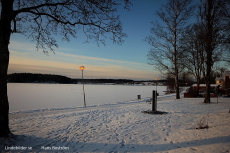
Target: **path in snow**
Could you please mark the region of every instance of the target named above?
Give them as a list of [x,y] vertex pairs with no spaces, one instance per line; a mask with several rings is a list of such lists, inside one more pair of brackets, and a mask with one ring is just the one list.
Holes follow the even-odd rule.
[[[213,104],[203,104],[203,98],[196,98],[192,99],[170,100],[163,100],[158,102],[158,110],[170,113],[166,115],[149,115],[141,113],[141,111],[151,109],[151,105],[144,102],[95,107],[82,108],[65,110],[28,113],[10,114],[10,128],[14,134],[18,135],[16,140],[5,140],[5,146],[17,146],[32,147],[34,151],[52,151],[87,152],[171,152],[230,152],[230,113],[228,113],[230,106],[230,102],[228,98],[219,98],[219,104],[216,104],[216,99],[212,99]],[[203,116],[206,116],[209,122],[210,129],[196,130],[192,129]],[[62,150],[55,150],[52,146],[59,147],[67,147]]]

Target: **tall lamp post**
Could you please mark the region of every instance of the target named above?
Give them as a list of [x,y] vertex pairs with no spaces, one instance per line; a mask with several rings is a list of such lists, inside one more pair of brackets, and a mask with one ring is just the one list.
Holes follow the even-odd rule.
[[85,95],[84,85],[83,78],[83,71],[85,67],[84,66],[80,66],[79,68],[82,72],[82,78],[83,90],[84,102],[84,106],[86,106]]
[[157,91],[157,84],[158,78],[155,78],[156,82],[156,93]]

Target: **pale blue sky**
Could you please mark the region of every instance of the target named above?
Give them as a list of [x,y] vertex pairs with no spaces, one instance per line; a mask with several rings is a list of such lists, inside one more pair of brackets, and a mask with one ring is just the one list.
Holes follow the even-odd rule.
[[86,39],[80,32],[78,38],[73,38],[70,43],[60,41],[57,37],[59,48],[55,50],[55,54],[52,53],[48,56],[41,51],[36,52],[35,44],[23,36],[16,34],[11,35],[10,51],[10,64],[8,73],[16,73],[23,72],[38,73],[57,74],[67,76],[73,78],[80,78],[81,76],[80,66],[85,66],[84,75],[85,78],[112,78],[129,79],[140,80],[153,79],[160,76],[159,72],[154,71],[152,66],[147,64],[147,53],[151,47],[143,39],[150,34],[151,21],[157,20],[155,13],[161,6],[167,2],[166,0],[147,0],[143,1],[139,0],[135,0],[130,11],[119,8],[118,13],[123,25],[123,31],[129,36],[123,39],[126,41],[121,45],[115,45],[110,40],[106,40],[106,46],[100,45],[99,48],[94,41],[90,41],[90,43],[84,43]]

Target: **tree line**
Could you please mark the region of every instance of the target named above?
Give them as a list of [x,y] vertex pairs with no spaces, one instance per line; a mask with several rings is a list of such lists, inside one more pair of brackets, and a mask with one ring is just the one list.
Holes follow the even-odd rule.
[[[31,73],[13,73],[7,75],[8,82],[13,83],[50,83],[69,84],[73,84],[82,83],[82,79],[75,79],[60,75],[50,74]],[[133,82],[135,81],[128,79],[106,79],[100,78],[102,79],[83,79],[84,83],[90,83],[94,84],[101,83],[108,83],[121,84]]]
[[25,73],[14,73],[12,74],[8,74],[8,82],[17,83],[55,83],[66,84],[73,83],[73,81],[72,79],[65,76],[50,74],[41,74]]
[[162,73],[174,78],[174,88],[176,91],[176,98],[180,100],[179,88],[180,84],[179,79],[182,74],[186,73],[197,80],[198,87],[202,80],[206,83],[206,87],[204,103],[210,103],[210,86],[212,79],[211,77],[214,70],[214,68],[223,67],[226,69],[225,64],[228,66],[230,62],[230,1],[216,0],[199,0],[197,3],[191,0],[168,0],[166,5],[162,5],[162,7],[155,13],[159,20],[152,22],[152,27],[150,31],[151,35],[147,36],[145,40],[152,48],[147,55],[149,63],[156,69]]
[[[100,78],[102,79],[85,79],[83,80],[85,83],[98,84],[109,83],[118,84],[122,84],[134,82],[133,80],[129,79],[106,79]],[[82,82],[82,79],[75,79],[73,80],[77,82],[80,83]]]

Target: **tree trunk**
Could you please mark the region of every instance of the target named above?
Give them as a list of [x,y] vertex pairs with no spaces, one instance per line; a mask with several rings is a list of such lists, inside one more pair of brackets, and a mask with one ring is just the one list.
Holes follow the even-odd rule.
[[206,85],[205,96],[204,103],[210,103],[210,81],[208,80],[204,80],[206,81]]
[[199,92],[200,84],[200,78],[195,79],[198,81],[196,81],[197,85],[196,96],[199,96]]
[[9,60],[9,51],[8,47],[10,39],[11,31],[11,22],[13,18],[13,0],[3,0],[1,1],[2,5],[2,10],[0,18],[0,137],[7,136],[11,133],[9,127],[9,115],[8,117],[9,111],[9,105],[7,93],[7,75]]
[[[205,97],[204,103],[210,103],[210,88],[211,90],[210,85],[210,79],[211,81],[210,76],[211,75],[210,72],[211,74],[212,62],[211,64],[212,59],[211,48],[209,45],[207,48],[207,56],[206,69],[205,82],[206,84]],[[210,42],[209,44],[211,44]]]
[[207,28],[206,35],[205,39],[206,43],[205,51],[207,55],[206,64],[206,71],[205,76],[206,90],[204,103],[210,103],[210,80],[211,82],[210,75],[211,71],[213,62],[212,58],[213,48],[213,40],[212,38],[214,35],[213,31],[214,27],[213,22],[214,18],[212,17],[213,5],[212,0],[208,0],[207,7],[207,11],[205,24]]
[[[212,45],[211,41],[213,40],[210,40],[211,37],[210,35],[207,36],[210,36],[210,37],[208,37],[209,39],[207,39],[208,43],[206,43],[210,45],[207,45],[206,51],[207,55],[206,67],[205,80],[206,85],[205,98],[204,103],[210,103],[210,84],[211,78],[210,78],[212,66],[212,52],[211,43]],[[211,33],[207,33],[209,34]]]
[[8,136],[9,132],[10,134],[9,125],[9,120],[8,116],[9,112],[9,106],[7,92],[7,73],[9,61],[9,56],[8,43],[7,46],[4,42],[3,37],[3,30],[1,24],[0,26],[0,107],[0,137],[4,136]]
[[176,99],[180,99],[180,93],[179,88],[179,84],[178,71],[176,67],[176,71],[174,72],[176,72],[175,81],[176,95]]

